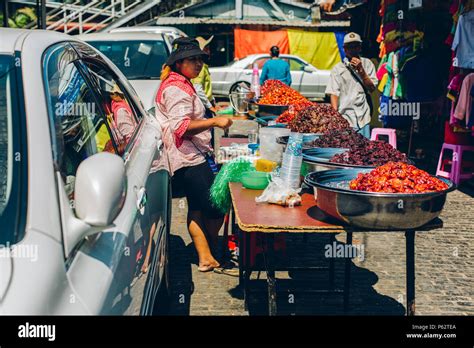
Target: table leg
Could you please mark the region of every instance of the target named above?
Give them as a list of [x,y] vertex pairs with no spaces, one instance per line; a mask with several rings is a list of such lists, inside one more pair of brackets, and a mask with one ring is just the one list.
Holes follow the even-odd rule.
[[238,253],[239,275],[239,287],[242,287],[244,284],[244,266],[243,261],[244,261],[243,257],[244,249],[243,236],[243,232],[239,231],[235,221],[235,213],[232,207],[231,210],[231,218],[230,223],[231,227],[232,235],[236,236],[237,243],[238,247]]
[[224,220],[224,226],[222,242],[222,262],[224,263],[230,260],[230,255],[228,246],[229,232],[230,212],[229,212],[225,215]]
[[274,235],[271,233],[266,233],[266,248],[267,248],[265,260],[265,265],[267,276],[268,298],[268,310],[269,316],[274,316],[277,314],[276,291],[275,267],[274,244]]
[[240,236],[246,241],[243,243],[245,246],[244,250],[239,250],[244,254],[245,258],[243,263],[244,275],[243,273],[244,281],[244,309],[248,311],[249,297],[249,287],[251,271],[250,257],[251,251],[251,237],[250,233],[245,233],[247,232],[240,231]]
[[405,232],[406,244],[406,286],[407,308],[407,316],[415,316],[415,230],[408,230]]
[[[344,294],[343,305],[344,311],[348,311],[349,309],[350,286],[351,270],[351,266],[352,260],[350,257],[346,257],[345,260],[345,271],[344,290]],[[346,245],[352,245],[352,232],[347,232],[346,235]]]
[[[330,257],[329,260],[329,288],[330,290],[334,290],[335,272],[335,266],[334,257]],[[335,242],[335,237],[333,233],[330,237],[330,245],[333,245],[334,240]]]

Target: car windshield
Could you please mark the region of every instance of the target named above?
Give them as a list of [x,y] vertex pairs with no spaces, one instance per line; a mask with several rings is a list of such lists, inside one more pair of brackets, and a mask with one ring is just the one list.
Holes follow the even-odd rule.
[[157,41],[135,40],[133,41],[95,41],[87,42],[90,44],[108,57],[124,74],[130,80],[152,80],[159,79],[162,67],[168,56],[164,41]]
[[11,190],[12,172],[12,156],[11,131],[12,127],[11,123],[12,117],[12,97],[10,87],[10,70],[12,70],[11,57],[4,56],[0,56],[0,218],[4,213],[8,202]]

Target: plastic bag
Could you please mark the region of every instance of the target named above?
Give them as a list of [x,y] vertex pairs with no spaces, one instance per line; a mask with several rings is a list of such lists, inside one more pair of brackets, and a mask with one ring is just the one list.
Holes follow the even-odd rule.
[[302,188],[294,189],[288,186],[283,180],[276,176],[272,176],[272,180],[264,191],[260,196],[255,198],[256,203],[260,203],[265,202],[285,206],[292,207],[296,206],[301,205],[301,197],[299,194]]

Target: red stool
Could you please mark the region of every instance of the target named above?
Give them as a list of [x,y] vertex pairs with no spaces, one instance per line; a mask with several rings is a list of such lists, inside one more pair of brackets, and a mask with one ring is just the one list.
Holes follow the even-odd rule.
[[371,140],[379,140],[379,135],[384,135],[388,136],[388,143],[393,146],[392,147],[396,149],[397,147],[397,142],[396,131],[395,129],[387,128],[374,128],[371,133]]
[[[457,186],[463,180],[473,179],[474,175],[474,171],[470,162],[465,161],[464,164],[462,160],[464,152],[470,152],[474,153],[474,146],[459,145],[444,143],[442,147],[439,159],[438,164],[436,175],[451,179]],[[446,160],[444,157],[445,150],[452,150],[452,155],[451,159]],[[451,164],[451,167],[449,173],[446,169],[446,165]],[[466,173],[466,166],[468,171]]]
[[[242,245],[246,245],[243,243],[246,243],[245,238],[250,238],[250,246],[249,255],[250,267],[254,266],[256,259],[257,255],[261,254],[265,251],[267,246],[263,244],[263,240],[262,236],[258,233],[241,233],[242,239],[241,238]],[[283,257],[286,257],[286,245],[285,236],[282,234],[276,234],[275,239],[274,246],[275,252],[280,252]],[[245,252],[243,252],[243,259],[245,263],[246,257]],[[240,247],[239,252],[244,251]]]

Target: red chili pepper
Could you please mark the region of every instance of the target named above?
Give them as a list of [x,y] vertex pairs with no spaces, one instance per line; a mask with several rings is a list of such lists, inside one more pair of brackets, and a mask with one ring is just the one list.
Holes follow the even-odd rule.
[[398,162],[390,162],[381,166],[366,174],[359,174],[357,178],[351,181],[349,185],[350,189],[355,190],[371,192],[400,193],[412,193],[435,192],[442,191],[448,188],[447,184],[426,172],[406,163]]
[[310,102],[305,97],[295,90],[278,80],[267,80],[262,87],[262,96],[258,103],[261,104],[286,105],[295,105],[304,102]]

